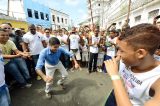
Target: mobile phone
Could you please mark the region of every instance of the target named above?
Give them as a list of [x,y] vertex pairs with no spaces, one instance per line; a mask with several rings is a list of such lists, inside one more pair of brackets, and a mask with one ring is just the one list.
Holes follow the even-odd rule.
[[114,25],[116,25],[116,23],[111,24]]
[[160,15],[159,15],[154,18],[159,19],[160,17]]

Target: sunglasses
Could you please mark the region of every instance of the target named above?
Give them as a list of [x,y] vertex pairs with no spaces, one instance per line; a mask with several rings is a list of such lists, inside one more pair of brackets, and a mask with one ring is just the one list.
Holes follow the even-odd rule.
[[49,32],[44,32],[47,33],[51,33]]
[[32,30],[37,30],[35,29],[29,29]]

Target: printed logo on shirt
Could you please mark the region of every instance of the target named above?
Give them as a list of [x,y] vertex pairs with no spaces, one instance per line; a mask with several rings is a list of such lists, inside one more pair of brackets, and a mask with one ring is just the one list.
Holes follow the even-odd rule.
[[124,71],[126,70],[121,71],[124,72],[122,74],[125,82],[128,87],[133,88],[135,87],[135,84],[140,85],[142,85],[143,82],[135,77],[133,74],[128,74]]

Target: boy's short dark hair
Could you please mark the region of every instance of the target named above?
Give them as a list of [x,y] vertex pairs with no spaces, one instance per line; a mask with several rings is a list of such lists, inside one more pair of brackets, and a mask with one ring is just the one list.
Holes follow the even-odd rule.
[[127,30],[126,31],[126,32],[119,37],[119,40],[123,40],[127,42],[129,45],[134,46],[132,47],[136,50],[142,48],[148,51],[151,55],[154,54],[155,50],[160,46],[160,33],[159,29],[155,26],[151,24],[145,23],[141,24],[140,24],[133,27]]
[[111,32],[116,33],[116,31],[117,30],[113,29],[108,32]]
[[59,34],[60,33],[64,31],[61,29],[58,30]]
[[60,43],[59,39],[55,37],[51,37],[49,40],[49,45],[52,46],[56,45],[60,45]]
[[50,32],[50,29],[49,28],[45,28],[44,31],[49,30]]

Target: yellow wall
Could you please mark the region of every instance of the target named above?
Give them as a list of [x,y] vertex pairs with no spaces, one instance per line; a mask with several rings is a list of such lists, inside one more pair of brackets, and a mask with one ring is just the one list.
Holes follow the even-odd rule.
[[13,28],[25,28],[25,31],[29,30],[28,29],[28,23],[23,21],[11,20],[0,19],[0,24],[7,22],[11,23]]

